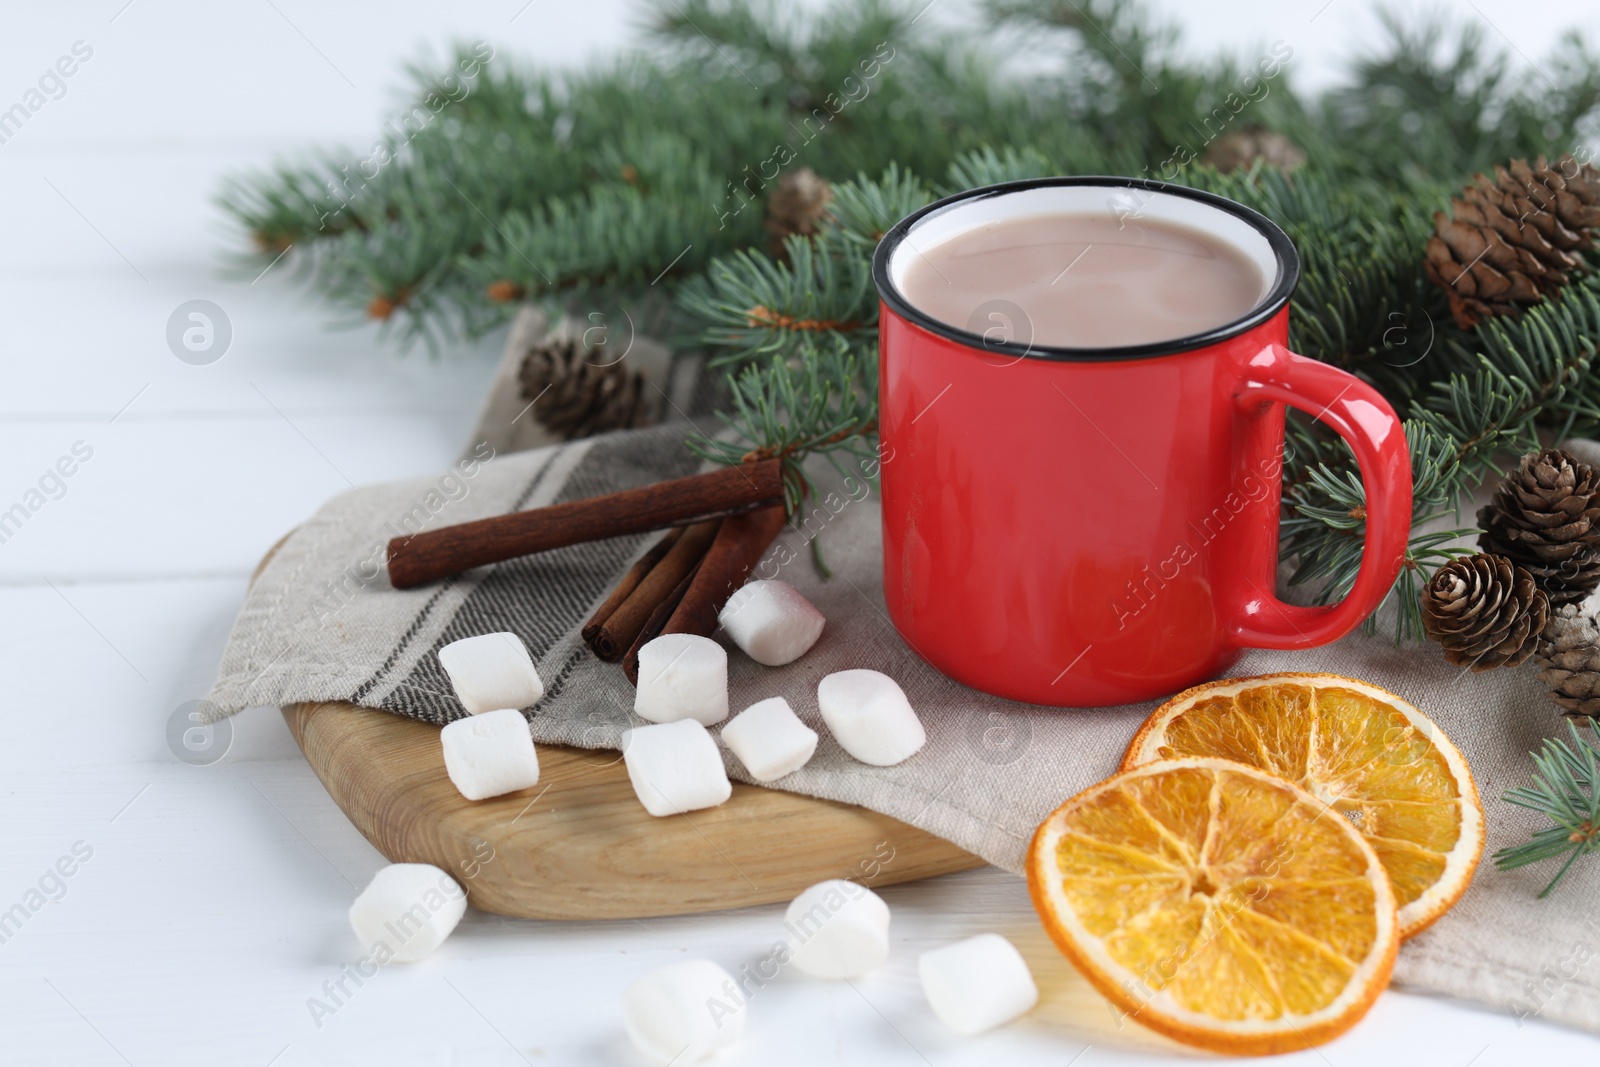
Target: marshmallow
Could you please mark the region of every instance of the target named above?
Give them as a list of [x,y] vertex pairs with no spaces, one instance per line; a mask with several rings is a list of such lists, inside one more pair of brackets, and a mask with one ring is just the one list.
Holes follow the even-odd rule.
[[626,1032],[639,1053],[657,1067],[685,1067],[733,1045],[740,1037],[744,1023],[743,1004],[731,977],[721,966],[704,959],[690,959],[653,970],[634,981],[623,994],[623,1015]]
[[430,864],[398,863],[382,868],[351,905],[348,918],[357,937],[379,963],[417,961],[430,953],[448,937],[466,911],[466,892],[446,872]]
[[801,721],[783,697],[773,697],[753,704],[721,729],[721,739],[757,781],[765,783],[778,779],[800,768],[811,758],[817,746],[818,735]]
[[823,719],[841,746],[858,761],[877,766],[890,766],[901,762],[917,752],[927,740],[924,728],[901,688],[888,676],[873,670],[856,669],[837,672],[824,677],[818,685],[817,696]]
[[518,709],[506,708],[487,712],[451,722],[442,728],[440,736],[446,770],[451,781],[466,799],[476,801],[531,787],[539,780],[539,767],[527,720]]
[[921,954],[918,967],[923,990],[935,1014],[954,1032],[969,1037],[1004,1024],[1029,1011],[1038,1001],[1038,991],[1026,962],[1011,942],[999,934],[986,933]]
[[888,934],[890,914],[887,904],[870,889],[845,880],[828,880],[808,888],[793,900],[784,914],[793,965],[812,977],[828,979],[853,978],[886,962],[889,954]]
[[544,687],[526,647],[517,634],[499,631],[459,640],[439,648],[438,658],[458,698],[469,713],[476,714],[506,708],[525,708],[535,703],[543,696]]
[[819,637],[825,625],[824,615],[788,583],[776,580],[754,580],[734,592],[719,614],[719,622],[734,643],[755,661],[767,666],[780,666],[792,662],[809,650]]
[[716,806],[726,801],[731,794],[731,786],[715,741],[701,723],[691,718],[674,722],[629,729],[622,733],[623,754],[629,777],[638,798],[649,813],[659,817]]
[[651,722],[664,723],[693,718],[706,726],[718,723],[728,717],[727,654],[723,647],[709,638],[691,634],[664,634],[641,646],[638,659],[635,713]]

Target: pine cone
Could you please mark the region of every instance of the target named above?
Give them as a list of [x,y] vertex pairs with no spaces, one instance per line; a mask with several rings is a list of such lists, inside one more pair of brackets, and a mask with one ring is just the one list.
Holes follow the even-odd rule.
[[1553,700],[1572,717],[1600,718],[1600,629],[1594,617],[1582,614],[1577,604],[1569,604],[1556,611],[1551,617],[1535,661],[1540,668],[1539,679],[1550,687]]
[[1583,266],[1575,251],[1591,247],[1593,226],[1600,225],[1600,171],[1591,164],[1578,165],[1569,154],[1551,165],[1541,155],[1532,166],[1520,159],[1496,169],[1494,179],[1480,173],[1451,205],[1451,214],[1434,213],[1436,232],[1427,242],[1424,267],[1429,278],[1446,291],[1456,322],[1467,330],[1486,317],[1516,312],[1520,305],[1532,305],[1568,282],[1568,273]]
[[1478,672],[1502,666],[1518,666],[1533,655],[1548,618],[1549,601],[1526,571],[1500,556],[1483,553],[1455,560],[1438,569],[1421,595],[1424,627],[1430,637],[1442,645],[1446,661]]
[[603,345],[589,346],[571,338],[552,338],[530,348],[523,358],[520,374],[520,389],[523,399],[531,403],[533,416],[551,431],[569,440],[611,430],[645,425],[652,421],[645,374],[630,372],[625,359],[612,356]]
[[784,239],[791,235],[811,236],[816,233],[833,195],[831,185],[809,168],[802,167],[783,174],[767,202],[764,226],[771,239],[774,252],[781,252]]
[[1307,156],[1286,134],[1258,127],[1234,130],[1218,138],[1207,147],[1200,161],[1225,173],[1238,169],[1246,168],[1259,159],[1286,172],[1294,170],[1305,164]]
[[1600,583],[1600,474],[1557,448],[1524,455],[1517,470],[1509,475],[1487,505],[1478,511],[1478,524],[1485,531],[1478,540],[1480,549],[1504,556],[1527,570],[1556,607],[1584,600]]

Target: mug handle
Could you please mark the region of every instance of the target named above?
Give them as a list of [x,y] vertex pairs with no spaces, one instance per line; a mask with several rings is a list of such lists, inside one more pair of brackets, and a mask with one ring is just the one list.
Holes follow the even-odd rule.
[[1366,498],[1365,542],[1359,570],[1348,595],[1337,604],[1310,607],[1290,604],[1275,597],[1270,579],[1266,590],[1251,585],[1231,632],[1243,647],[1302,649],[1329,643],[1347,634],[1376,609],[1391,589],[1404,560],[1412,516],[1412,482],[1410,458],[1401,421],[1386,400],[1366,383],[1336,367],[1292,353],[1280,345],[1269,345],[1248,362],[1232,396],[1241,411],[1257,411],[1267,403],[1280,402],[1306,412],[1333,428],[1351,446],[1358,463]]

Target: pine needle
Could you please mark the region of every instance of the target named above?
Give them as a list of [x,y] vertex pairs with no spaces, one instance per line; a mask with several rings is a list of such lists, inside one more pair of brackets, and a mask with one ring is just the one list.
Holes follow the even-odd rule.
[[1501,850],[1493,855],[1497,868],[1510,870],[1566,855],[1567,859],[1538,897],[1545,898],[1580,858],[1600,850],[1600,748],[1568,719],[1567,726],[1572,743],[1558,738],[1546,738],[1540,753],[1532,755],[1536,769],[1530,786],[1508,789],[1502,796],[1508,802],[1547,816],[1554,825],[1535,832],[1527,842]]
[[[1539,438],[1600,430],[1600,253],[1553,300],[1462,332],[1420,267],[1434,216],[1473,175],[1517,157],[1557,156],[1585,139],[1581,122],[1600,102],[1600,57],[1575,36],[1564,38],[1534,80],[1471,19],[1386,17],[1377,43],[1351,63],[1345,84],[1316,98],[1297,93],[1284,73],[1292,57],[1276,44],[1251,60],[1193,54],[1145,5],[1114,0],[983,0],[980,33],[940,29],[921,1],[843,0],[821,11],[748,0],[658,0],[645,15],[653,47],[577,70],[532,68],[511,55],[462,45],[443,72],[413,69],[411,98],[364,151],[311,153],[305,161],[231,180],[220,201],[244,232],[242,267],[252,278],[278,257],[349,325],[371,324],[437,351],[505,322],[515,296],[586,320],[601,307],[668,307],[660,322],[726,376],[723,431],[688,440],[697,454],[730,464],[753,454],[785,457],[791,508],[812,492],[801,467],[808,455],[871,457],[875,450],[877,300],[868,270],[872,249],[890,225],[938,196],[977,185],[1051,174],[1127,174],[1206,188],[1262,211],[1296,240],[1304,270],[1291,307],[1291,348],[1364,377],[1402,414],[1412,455],[1415,528],[1457,516],[1468,493]],[[1365,495],[1349,449],[1325,428],[1292,417],[1284,472],[1281,554],[1324,603],[1344,596],[1358,572],[1365,535]],[[819,234],[773,247],[762,223],[778,175],[803,165],[830,181],[834,195]],[[1414,534],[1393,592],[1396,641],[1420,636],[1419,589],[1474,531],[1455,518],[1450,530]],[[1291,174],[1261,164],[1222,174],[1204,165],[1208,147],[1230,133],[1266,129],[1290,139],[1309,161]]]

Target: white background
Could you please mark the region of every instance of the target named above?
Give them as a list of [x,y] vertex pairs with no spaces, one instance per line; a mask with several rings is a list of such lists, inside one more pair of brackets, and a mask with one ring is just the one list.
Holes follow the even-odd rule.
[[[210,202],[223,176],[329,144],[367,145],[401,84],[399,66],[453,39],[488,39],[504,55],[574,63],[636,39],[633,9],[615,0],[334,5],[288,0],[212,4],[114,0],[88,5],[7,4],[0,14],[0,109],[9,106],[80,39],[94,55],[0,152],[0,511],[81,440],[94,455],[0,552],[0,716],[0,909],[9,908],[78,841],[94,851],[52,902],[0,947],[0,1062],[7,1064],[631,1064],[617,1021],[620,990],[642,970],[694,953],[736,969],[766,952],[781,910],[766,908],[708,917],[598,924],[520,923],[474,912],[431,960],[382,972],[318,1028],[305,1003],[360,954],[343,912],[382,860],[331,804],[270,708],[245,713],[226,760],[202,769],[177,763],[164,740],[169,716],[207,689],[251,567],[273,540],[347,485],[433,472],[462,446],[498,349],[499,337],[443,355],[400,354],[368,328],[330,332],[328,314],[277,270],[256,281],[223,269],[239,241]],[[1117,1019],[1043,942],[1020,882],[992,870],[886,890],[895,918],[892,962],[855,986],[780,978],[752,1002],[747,1042],[727,1063],[1048,1064],[1164,1063],[1188,1054]],[[1594,1063],[1596,1038],[1460,1003],[1391,990],[1350,1036],[1291,1060],[1324,1065]],[[1029,1019],[979,1041],[957,1042],[928,1016],[914,977],[918,951],[987,928],[1013,935],[1037,971],[1045,1002]],[[1374,32],[1369,10],[1357,1],[1166,3],[1196,48],[1227,47],[1245,56],[1280,38],[1295,47],[1294,78],[1323,87]],[[1506,33],[1527,76],[1566,25],[1600,26],[1593,2],[1534,9],[1506,0],[1471,0],[1454,12]],[[216,300],[230,317],[235,339],[221,362],[197,368],[176,360],[164,341],[168,315],[189,298]]]

